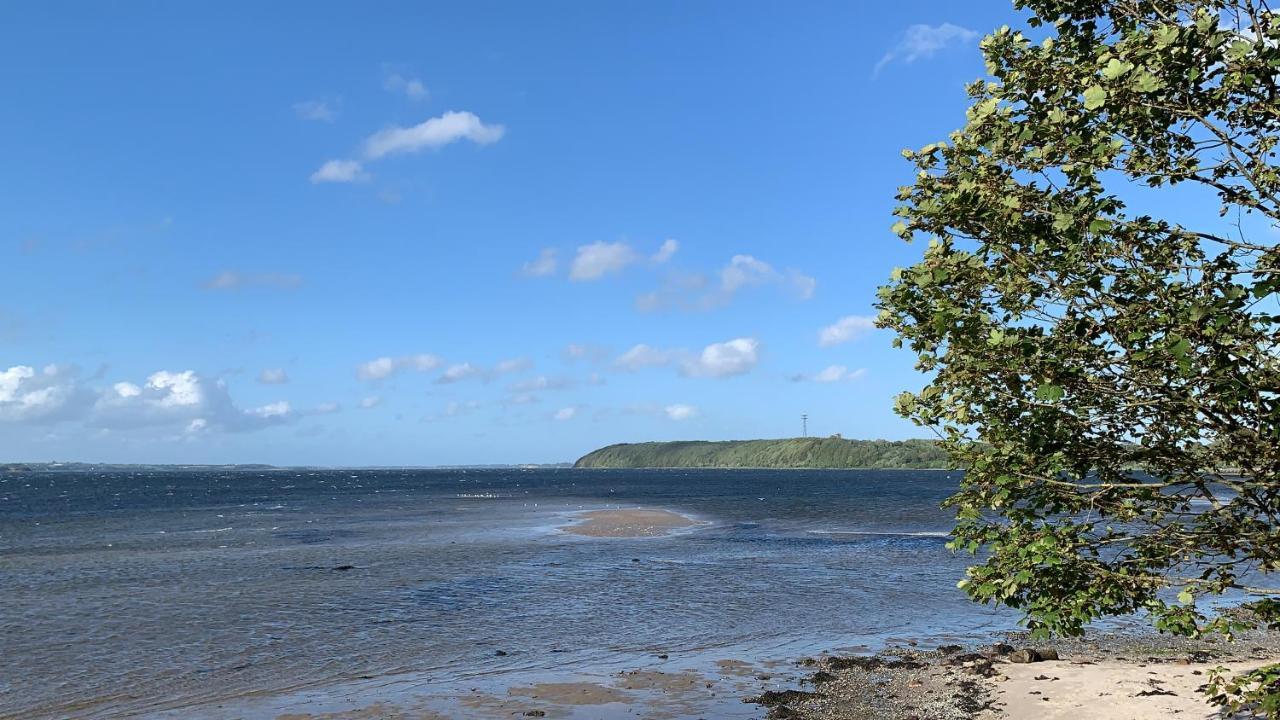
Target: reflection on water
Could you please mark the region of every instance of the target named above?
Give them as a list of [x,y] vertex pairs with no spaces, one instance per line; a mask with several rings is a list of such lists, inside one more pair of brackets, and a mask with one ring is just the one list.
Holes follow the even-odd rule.
[[[370,471],[0,476],[0,628],[6,643],[0,658],[0,717],[115,716],[197,705],[247,693],[275,694],[408,673],[422,686],[539,670],[622,666],[634,657],[713,650],[725,655],[787,658],[824,648],[878,644],[887,638],[977,634],[1011,624],[1008,617],[971,604],[953,588],[965,562],[943,549],[949,517],[936,506],[955,486],[946,473],[911,471]],[[674,509],[712,522],[690,533],[630,540],[581,538],[557,531],[572,511],[636,505]]]

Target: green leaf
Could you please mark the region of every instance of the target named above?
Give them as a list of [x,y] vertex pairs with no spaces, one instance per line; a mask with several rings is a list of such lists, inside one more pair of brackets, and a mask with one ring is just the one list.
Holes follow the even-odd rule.
[[1088,110],[1093,110],[1103,106],[1107,98],[1107,91],[1099,85],[1095,85],[1088,88],[1084,93],[1084,107]]
[[[1116,58],[1112,58],[1102,70],[1102,75],[1109,80],[1113,80],[1132,70],[1134,66],[1130,63],[1122,61]],[[1088,97],[1086,92],[1086,99]]]
[[1037,399],[1050,402],[1055,402],[1063,398],[1065,394],[1064,390],[1061,386],[1050,383],[1044,383],[1039,386],[1035,392]]

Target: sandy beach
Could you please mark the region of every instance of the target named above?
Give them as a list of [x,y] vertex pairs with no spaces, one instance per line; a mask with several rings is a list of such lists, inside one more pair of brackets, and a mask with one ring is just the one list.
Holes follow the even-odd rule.
[[1233,672],[1246,671],[1280,659],[1280,640],[1273,634],[1255,633],[1234,644],[1144,634],[1105,636],[1086,641],[1065,641],[1036,645],[1015,636],[989,646],[966,649],[948,645],[929,651],[903,647],[870,657],[819,657],[802,661],[812,672],[793,689],[763,693],[747,700],[764,706],[770,719],[849,720],[872,717],[888,720],[1078,720],[1162,720],[1175,717],[1196,720],[1254,718],[1252,714],[1223,715],[1200,691],[1213,668],[1224,667]]
[[626,509],[589,511],[579,515],[577,522],[562,528],[569,533],[590,537],[610,537],[617,538],[662,536],[674,531],[699,525],[700,523],[684,515],[669,510],[636,508]]

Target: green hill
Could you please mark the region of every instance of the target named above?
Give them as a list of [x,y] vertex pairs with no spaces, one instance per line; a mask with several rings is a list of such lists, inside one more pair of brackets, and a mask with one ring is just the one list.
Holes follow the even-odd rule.
[[574,463],[576,468],[877,468],[921,469],[948,467],[946,455],[933,441],[916,439],[901,441],[869,440],[848,440],[837,437],[733,441],[676,441],[610,445],[587,454]]

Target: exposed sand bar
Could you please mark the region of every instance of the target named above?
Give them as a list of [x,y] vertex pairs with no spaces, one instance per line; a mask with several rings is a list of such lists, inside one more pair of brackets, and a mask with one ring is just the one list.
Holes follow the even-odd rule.
[[563,528],[566,532],[589,537],[651,537],[664,535],[676,530],[692,527],[700,523],[686,516],[668,510],[635,508],[634,509],[601,510],[585,512],[579,515],[577,523]]

